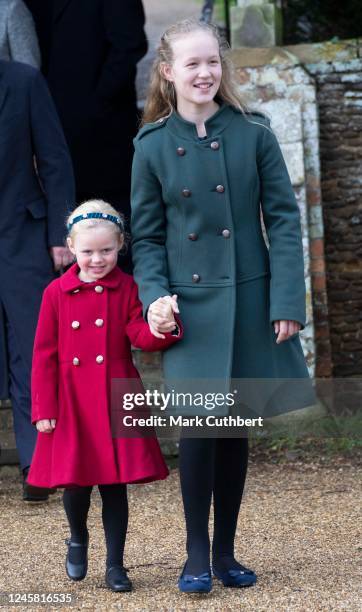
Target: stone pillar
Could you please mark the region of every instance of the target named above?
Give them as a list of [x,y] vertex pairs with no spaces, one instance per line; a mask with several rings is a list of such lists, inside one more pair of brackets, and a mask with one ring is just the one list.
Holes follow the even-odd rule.
[[238,0],[238,5],[230,8],[230,32],[231,44],[232,48],[245,46],[250,47],[270,47],[281,43],[282,31],[282,16],[281,9],[269,0]]

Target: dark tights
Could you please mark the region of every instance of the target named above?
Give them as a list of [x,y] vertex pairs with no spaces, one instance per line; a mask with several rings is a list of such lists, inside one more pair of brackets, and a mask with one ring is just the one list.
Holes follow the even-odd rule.
[[198,575],[208,570],[210,563],[210,543],[208,525],[212,495],[214,503],[214,530],[212,546],[213,564],[220,570],[236,569],[241,567],[234,557],[234,541],[239,511],[246,477],[248,458],[248,438],[229,438],[203,439],[181,438],[180,445],[179,470],[186,524],[188,561],[185,569],[186,573]]
[[[105,535],[107,551],[107,566],[118,564],[123,565],[123,557],[128,521],[128,509],[127,490],[126,485],[117,484],[115,485],[99,485],[99,490],[102,500],[102,518]],[[87,521],[87,517],[90,505],[92,487],[79,487],[72,489],[65,489],[63,496],[63,501],[71,532],[71,539],[73,542],[86,543],[88,538]],[[76,555],[79,555],[79,549],[73,547],[69,552],[72,555],[71,562],[77,563]]]

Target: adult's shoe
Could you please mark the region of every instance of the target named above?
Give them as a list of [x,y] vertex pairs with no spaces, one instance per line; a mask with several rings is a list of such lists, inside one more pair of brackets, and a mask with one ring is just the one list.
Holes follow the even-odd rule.
[[185,574],[186,563],[184,567],[178,582],[178,586],[180,591],[184,593],[209,593],[212,588],[212,578],[210,570],[199,575]]
[[241,568],[236,569],[232,569],[221,571],[213,567],[213,573],[215,577],[222,581],[224,587],[228,587],[239,588],[246,587],[254,585],[257,581],[257,577],[255,573],[251,570],[243,566],[239,567]]
[[49,496],[49,488],[36,487],[28,483],[27,479],[30,467],[23,469],[23,500],[29,502],[44,502],[48,500]]

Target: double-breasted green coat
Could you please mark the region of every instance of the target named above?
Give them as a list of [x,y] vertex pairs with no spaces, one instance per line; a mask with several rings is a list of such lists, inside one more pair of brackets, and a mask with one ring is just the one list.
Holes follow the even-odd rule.
[[[145,312],[153,301],[163,295],[178,294],[181,317],[184,324],[184,339],[164,355],[164,371],[167,379],[221,379],[230,382],[230,378],[264,379],[307,378],[308,374],[298,334],[277,345],[273,324],[275,320],[295,320],[305,326],[305,289],[303,257],[299,210],[278,142],[266,118],[258,114],[243,114],[229,105],[223,105],[206,123],[207,138],[199,139],[195,124],[182,119],[176,112],[156,123],[144,125],[135,140],[132,189],[132,222],[134,273]],[[260,218],[261,209],[270,247],[265,245]],[[310,398],[299,398],[299,404],[308,405]]]

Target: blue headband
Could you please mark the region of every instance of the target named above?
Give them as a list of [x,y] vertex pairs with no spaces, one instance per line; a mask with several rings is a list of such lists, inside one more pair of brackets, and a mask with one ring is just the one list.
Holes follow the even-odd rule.
[[101,219],[110,221],[114,223],[118,226],[123,230],[123,226],[122,219],[119,217],[105,213],[95,212],[88,212],[90,213],[85,213],[74,218],[72,220],[67,226],[68,233],[72,229],[73,225],[83,220],[90,219]]

